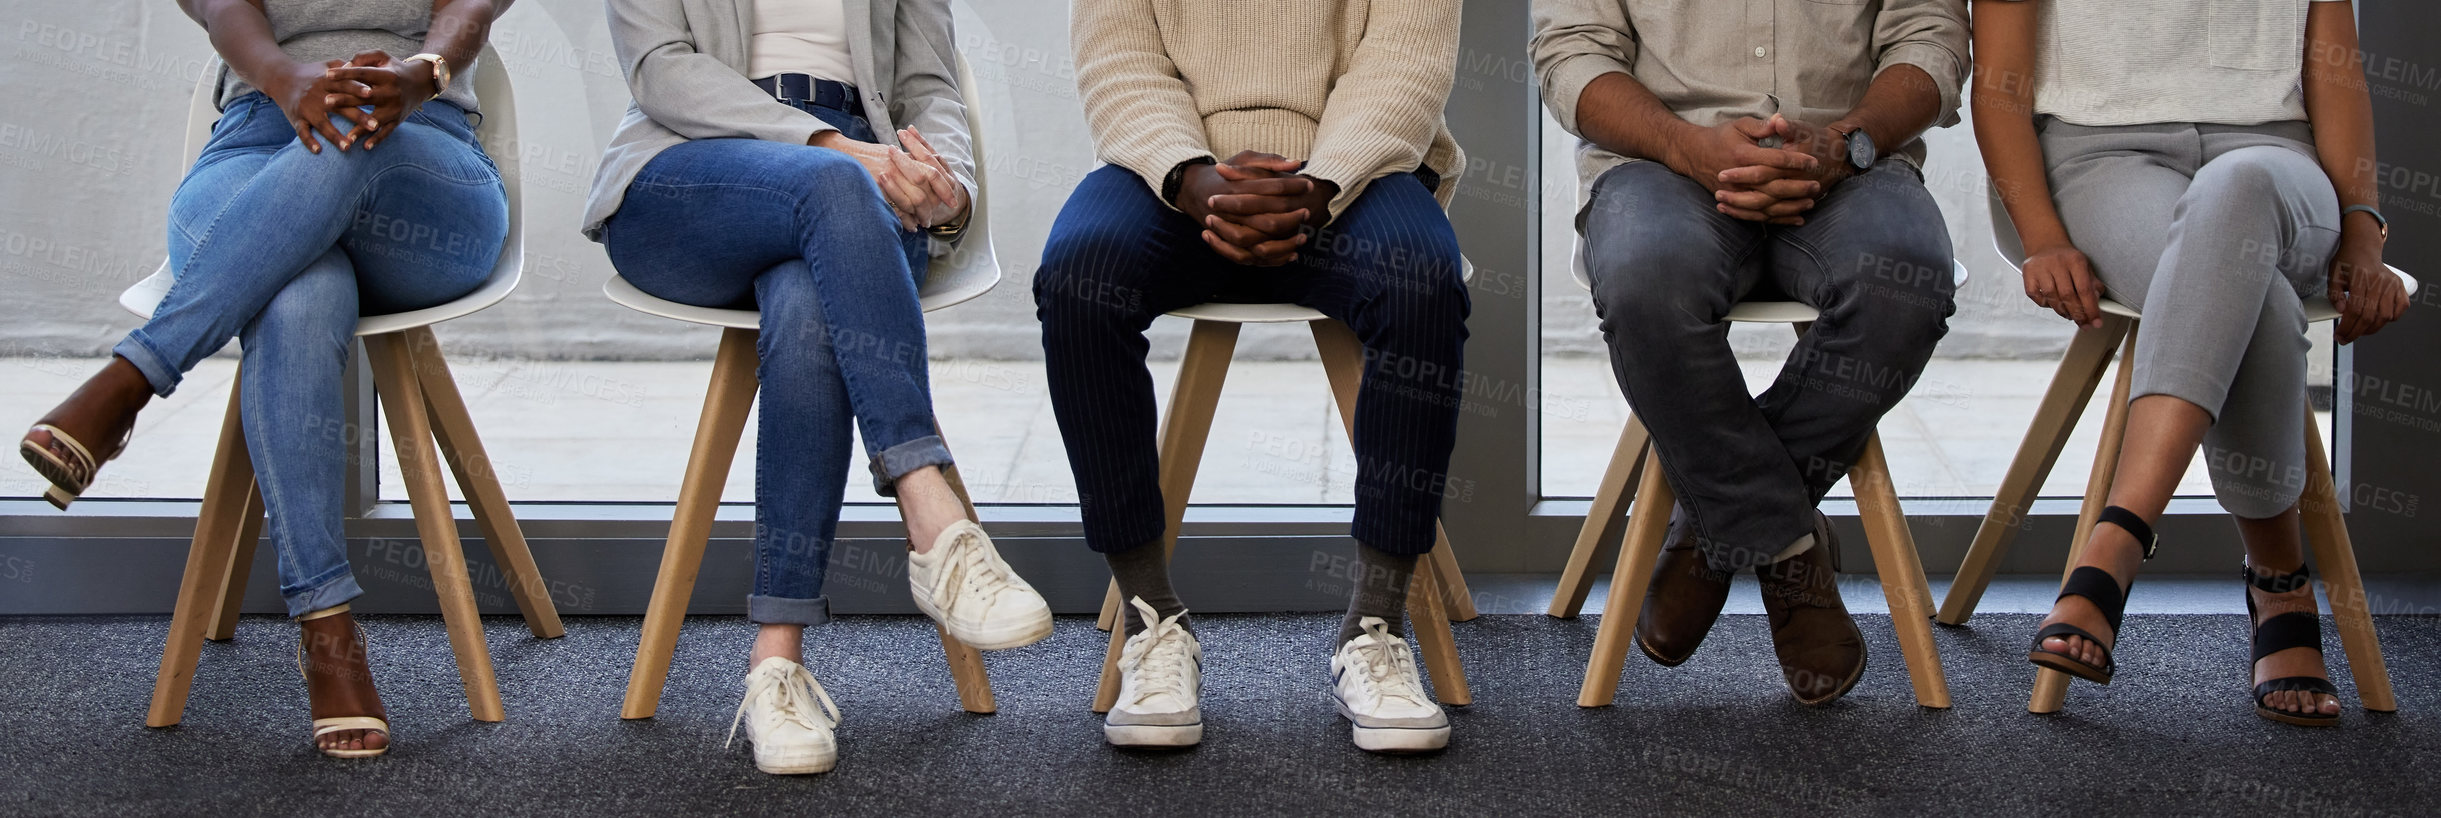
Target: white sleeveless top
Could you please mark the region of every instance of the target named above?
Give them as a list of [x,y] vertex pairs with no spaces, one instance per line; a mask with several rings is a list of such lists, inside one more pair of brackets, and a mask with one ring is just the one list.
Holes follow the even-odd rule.
[[852,84],[854,77],[847,36],[847,24],[842,0],[753,0],[748,78],[760,79],[784,73],[796,73]]
[[2306,119],[2301,86],[2308,6],[2321,0],[2042,0],[2036,56],[2035,111],[2080,126],[2111,126],[2169,123],[2247,125]]

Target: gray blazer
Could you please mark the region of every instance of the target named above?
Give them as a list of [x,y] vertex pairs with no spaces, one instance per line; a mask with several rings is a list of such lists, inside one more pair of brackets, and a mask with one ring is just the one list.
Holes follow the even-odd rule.
[[[745,77],[751,41],[753,0],[608,0],[608,20],[614,48],[634,98],[606,151],[590,193],[582,228],[587,237],[600,242],[603,222],[617,211],[632,180],[659,151],[691,139],[748,138],[802,145],[817,132],[836,129],[812,115],[775,100]],[[866,116],[879,140],[895,146],[897,129],[913,125],[935,147],[972,198],[975,188],[971,146],[962,99],[956,85],[956,63],[949,0],[845,0],[850,56]],[[935,240],[933,254],[945,254],[950,245]]]

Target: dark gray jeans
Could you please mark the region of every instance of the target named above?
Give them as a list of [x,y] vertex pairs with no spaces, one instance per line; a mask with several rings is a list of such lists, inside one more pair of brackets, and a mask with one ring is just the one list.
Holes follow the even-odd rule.
[[[1715,569],[1738,570],[1767,561],[1812,530],[1812,507],[1844,476],[1882,417],[1914,384],[1954,310],[1951,243],[1941,214],[1915,167],[1893,158],[1835,187],[1799,226],[1768,226],[1719,214],[1709,190],[1655,162],[1630,162],[1600,176],[1579,219],[1599,322],[1627,400],[1648,428],[1696,540]],[[1730,346],[1723,317],[1733,305],[1748,298],[1803,301],[1822,315],[1798,344],[1771,389],[1750,396]]]

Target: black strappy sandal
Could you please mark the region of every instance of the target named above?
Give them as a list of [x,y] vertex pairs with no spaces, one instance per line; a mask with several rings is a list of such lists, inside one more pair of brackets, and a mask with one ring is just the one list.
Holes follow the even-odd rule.
[[[2275,653],[2296,647],[2311,647],[2320,655],[2322,646],[2318,612],[2292,611],[2255,623],[2257,607],[2251,593],[2246,593],[2252,633],[2252,648],[2249,666],[2250,678],[2255,664]],[[2303,691],[2337,697],[2337,688],[2329,679],[2311,676],[2291,676],[2268,680],[2255,686],[2253,691],[2257,714],[2266,719],[2296,725],[2315,727],[2336,726],[2339,722],[2338,714],[2298,713],[2270,707],[2264,701],[2276,692]],[[2286,594],[2311,585],[2310,567],[2301,567],[2297,572],[2266,576],[2257,574],[2248,566],[2243,569],[2243,576],[2251,586],[2268,594]]]
[[[2114,637],[2108,642],[2075,625],[2062,622],[2043,627],[2035,636],[2027,657],[2032,664],[2104,685],[2110,684],[2115,673],[2115,663],[2111,655],[2123,618],[2126,596],[2117,579],[2108,572],[2093,566],[2082,566],[2072,571],[2055,601],[2072,596],[2086,597],[2098,610]],[[2134,513],[2118,506],[2108,506],[2099,514],[2097,523],[2108,523],[2118,526],[2136,538],[2143,546],[2143,559],[2149,561],[2157,549],[2157,540],[2149,525]],[[2045,639],[2065,636],[2079,637],[2103,651],[2100,665],[2088,664],[2071,655],[2043,649]]]

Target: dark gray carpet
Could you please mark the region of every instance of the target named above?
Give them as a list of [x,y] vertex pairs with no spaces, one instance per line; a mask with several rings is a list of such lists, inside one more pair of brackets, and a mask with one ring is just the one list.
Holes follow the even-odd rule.
[[2035,617],[1991,616],[1939,633],[1957,708],[1918,710],[1885,617],[1862,617],[1873,658],[1859,690],[1831,708],[1797,707],[1781,687],[1761,617],[1731,615],[1689,664],[1665,670],[1631,654],[1618,706],[1585,711],[1572,703],[1597,620],[1491,615],[1456,627],[1478,703],[1453,711],[1454,746],[1435,757],[1381,758],[1356,750],[1323,696],[1333,615],[1201,617],[1207,664],[1206,744],[1189,752],[1129,753],[1105,747],[1087,705],[1104,637],[1072,617],[1044,644],[989,657],[1001,712],[981,717],[960,713],[928,622],[908,617],[847,618],[809,639],[809,663],[844,709],[842,764],[829,775],[779,779],[754,772],[744,747],[722,750],[751,638],[739,618],[690,620],[658,719],[630,722],[615,717],[639,624],[636,618],[572,618],[564,640],[532,640],[513,617],[488,621],[510,720],[492,725],[469,721],[437,617],[368,617],[377,671],[400,741],[390,756],[362,763],[321,759],[310,750],[303,690],[292,664],[293,624],[249,617],[232,643],[208,644],[183,725],[158,731],[141,727],[165,619],[0,619],[0,813],[53,815],[210,814],[1147,814],[2134,814],[2431,815],[2441,801],[2441,697],[2435,694],[2441,618],[2386,617],[2379,621],[2403,707],[2395,716],[2361,712],[2333,635],[2334,673],[2350,706],[2344,729],[2315,731],[2263,722],[2247,704],[2242,618],[2221,615],[2132,618],[2116,686],[2074,685],[2065,716],[2035,717],[2022,710],[2031,670],[2021,657]]

